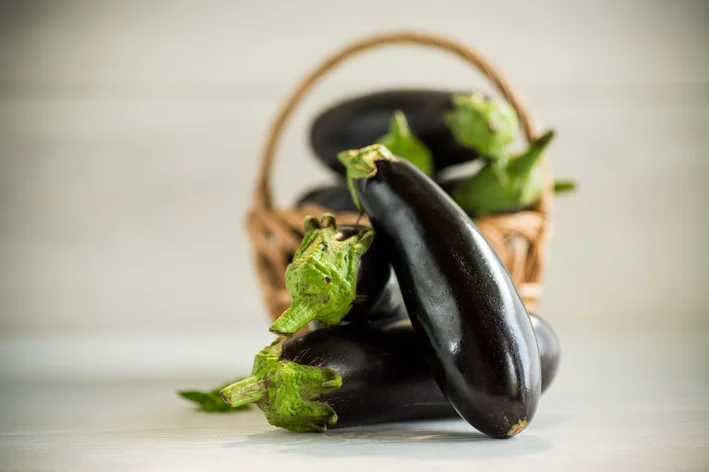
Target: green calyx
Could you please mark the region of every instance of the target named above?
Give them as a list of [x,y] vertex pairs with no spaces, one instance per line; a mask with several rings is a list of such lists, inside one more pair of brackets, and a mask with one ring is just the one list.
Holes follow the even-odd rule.
[[505,148],[515,140],[519,131],[519,121],[515,110],[505,100],[488,98],[477,92],[470,94],[457,94],[452,97],[453,109],[444,115],[444,120],[457,140],[463,145],[474,149],[481,155],[491,160],[505,157]]
[[312,321],[318,321],[328,325],[337,325],[349,311],[355,297],[359,259],[370,247],[375,234],[371,228],[363,227],[360,232],[342,240],[334,216],[326,212],[319,223],[313,216],[306,216],[304,237],[285,273],[285,283],[292,300],[291,305],[269,328],[271,332],[278,334],[289,334],[294,333]]
[[400,109],[394,112],[390,123],[388,133],[377,140],[377,143],[386,146],[392,154],[405,159],[409,161],[427,175],[431,177],[434,173],[434,165],[431,151],[415,136],[411,132],[407,121],[404,114]]
[[347,171],[347,180],[349,189],[354,203],[361,211],[361,204],[354,188],[354,180],[373,177],[377,172],[376,162],[384,160],[395,160],[394,156],[386,146],[381,144],[374,144],[363,148],[344,151],[338,154],[338,159],[345,167]]
[[313,400],[319,396],[337,389],[342,385],[342,377],[332,369],[300,365],[294,362],[280,359],[283,345],[290,337],[281,336],[255,356],[251,376],[221,389],[220,394],[225,402],[233,408],[253,403],[261,410],[270,424],[293,431],[311,431],[322,432],[337,422],[337,414],[326,402]]
[[532,143],[523,155],[510,157],[505,164],[499,161],[492,161],[487,164],[478,172],[458,186],[452,194],[453,198],[464,211],[473,217],[479,217],[527,206],[537,202],[542,192],[542,182],[540,170],[537,165],[544,152],[554,137],[553,131],[549,131]]
[[203,412],[229,412],[248,408],[244,405],[236,409],[231,407],[226,403],[225,403],[220,394],[220,390],[233,382],[228,383],[209,391],[191,390],[183,390],[177,392],[181,397],[198,405]]

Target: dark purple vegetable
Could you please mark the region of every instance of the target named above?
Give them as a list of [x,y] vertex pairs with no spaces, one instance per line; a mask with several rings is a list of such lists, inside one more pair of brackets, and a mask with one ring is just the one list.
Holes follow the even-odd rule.
[[[458,417],[456,410],[451,406],[436,384],[408,318],[394,321],[323,328],[287,340],[281,339],[267,348],[257,357],[251,377],[224,388],[220,393],[227,403],[236,407],[254,402],[262,410],[271,424],[297,431],[323,431],[330,427],[345,427],[386,422]],[[531,314],[537,328],[543,367],[556,370],[559,350],[553,330],[540,319]]]
[[341,387],[314,397],[313,401],[326,403],[336,413],[336,422],[331,426],[343,427],[387,422],[452,417],[458,416],[436,385],[417,344],[407,319],[383,328],[370,325],[341,326],[322,329],[294,338],[284,344],[282,357],[302,365],[308,365],[331,369],[341,377]]
[[408,313],[438,383],[446,397],[464,419],[481,432],[496,438],[509,438],[523,431],[535,415],[541,390],[541,371],[539,353],[530,319],[519,294],[505,266],[472,221],[436,183],[406,161],[395,157],[383,146],[374,145],[363,149],[342,153],[340,158],[347,166],[355,200],[369,217],[377,236],[385,247],[399,282]]
[[559,340],[556,334],[548,323],[532,313],[530,313],[530,318],[534,331],[540,357],[542,380],[541,393],[545,392],[548,387],[552,384],[557,372],[561,356]]
[[445,113],[453,110],[453,91],[418,89],[409,90],[387,90],[354,97],[336,104],[320,113],[311,125],[310,144],[319,159],[328,167],[343,175],[346,173],[345,167],[338,161],[337,154],[348,149],[360,148],[371,145],[388,132],[391,119],[396,110],[401,110],[406,118],[411,132],[432,152],[436,171],[452,165],[463,163],[477,158],[478,154],[474,149],[462,145],[455,137],[445,120]]
[[296,201],[296,208],[307,204],[315,204],[323,207],[335,212],[357,212],[358,210],[352,199],[351,195],[345,182],[340,184],[324,185],[310,189],[305,193],[298,197]]
[[[387,255],[382,244],[375,237],[369,249],[361,256],[358,264],[356,294],[350,309],[346,316],[342,319],[341,323],[369,322],[386,318],[401,318],[407,316],[397,281],[392,269]],[[349,225],[338,225],[337,229],[342,239],[346,239],[361,231],[361,226]]]

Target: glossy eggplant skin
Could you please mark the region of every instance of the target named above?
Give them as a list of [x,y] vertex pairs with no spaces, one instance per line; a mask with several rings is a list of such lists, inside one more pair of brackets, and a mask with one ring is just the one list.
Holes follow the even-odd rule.
[[317,157],[329,168],[343,175],[347,172],[336,156],[339,152],[350,149],[357,149],[373,144],[381,137],[387,133],[393,113],[397,110],[403,111],[412,133],[423,142],[432,153],[436,172],[446,167],[475,159],[479,156],[476,151],[460,144],[444,121],[444,113],[453,107],[451,99],[453,94],[466,92],[447,90],[411,89],[393,89],[362,95],[340,102],[320,113],[313,121],[310,131],[310,144]]
[[333,427],[342,427],[390,422],[453,417],[458,416],[437,386],[421,353],[410,325],[404,321],[399,323],[340,325],[316,330],[294,338],[284,344],[281,358],[301,364],[334,369],[342,378],[342,387],[320,396],[316,400],[328,403],[337,413],[338,421]]
[[[351,326],[338,326],[323,328],[294,338],[285,343],[281,358],[305,365],[328,367],[338,372],[342,377],[342,387],[319,397],[319,401],[327,402],[338,414],[338,422],[332,427],[345,427],[396,421],[406,421],[458,417],[456,410],[452,407],[435,382],[408,318],[405,314],[397,320],[394,315],[391,320]],[[551,385],[559,360],[558,340],[551,327],[536,315],[530,314],[535,329],[542,365],[543,391]]]
[[496,438],[506,438],[519,434],[535,416],[541,389],[541,370],[538,349],[530,319],[508,271],[487,241],[470,219],[436,183],[402,158],[375,161],[376,172],[373,176],[353,180],[356,193],[380,240],[386,248],[398,279],[409,316],[440,388],[461,416],[479,431]]
[[[354,323],[364,321],[369,322],[379,319],[398,318],[406,315],[405,308],[396,279],[383,245],[375,237],[372,246],[361,256],[358,266],[356,295],[351,308],[347,315],[342,319],[341,323]],[[338,225],[338,238],[345,239],[358,233],[360,229],[354,225]]]
[[345,181],[339,184],[325,185],[312,188],[308,190],[297,198],[296,203],[296,208],[307,204],[316,204],[335,212],[357,212],[359,211],[352,200],[351,195]]
[[554,380],[560,363],[561,351],[558,337],[549,324],[534,314],[530,313],[530,318],[535,334],[540,358],[542,379],[542,383],[541,392],[544,393]]

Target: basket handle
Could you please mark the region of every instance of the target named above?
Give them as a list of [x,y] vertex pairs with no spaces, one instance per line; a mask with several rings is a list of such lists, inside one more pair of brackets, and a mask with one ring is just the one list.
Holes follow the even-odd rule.
[[[430,33],[410,31],[394,31],[394,32],[375,34],[353,42],[325,58],[321,63],[307,74],[294,89],[278,111],[269,129],[263,150],[260,156],[260,164],[254,198],[254,210],[271,210],[273,205],[271,187],[270,172],[278,142],[288,120],[295,109],[317,81],[339,64],[361,52],[386,45],[405,43],[431,47],[451,53],[459,57],[471,65],[488,78],[501,94],[518,113],[522,129],[528,142],[538,135],[538,127],[521,96],[498,69],[487,59],[478,52],[452,39]],[[542,157],[541,167],[544,178],[544,190],[537,206],[538,211],[546,213],[552,191],[552,180],[547,158]]]

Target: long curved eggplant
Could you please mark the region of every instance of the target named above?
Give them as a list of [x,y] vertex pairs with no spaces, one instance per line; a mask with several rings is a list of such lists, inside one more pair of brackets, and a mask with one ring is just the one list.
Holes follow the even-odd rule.
[[[282,337],[257,355],[251,377],[235,383],[221,390],[221,396],[228,405],[238,407],[253,402],[263,411],[270,424],[296,431],[323,431],[328,428],[354,426],[397,421],[406,421],[458,417],[457,413],[437,386],[418,343],[418,338],[407,318],[394,321],[323,328],[287,340]],[[550,326],[534,315],[530,315],[535,324],[542,360],[543,388],[549,387],[558,363],[559,351],[557,340]]]
[[541,371],[539,354],[530,318],[508,271],[488,242],[472,221],[450,197],[432,180],[406,161],[395,157],[382,145],[375,145],[342,153],[339,158],[346,165],[355,203],[367,214],[377,234],[384,244],[399,282],[408,313],[441,390],[460,415],[479,431],[496,438],[509,438],[523,431],[535,415],[541,390]]
[[456,91],[417,89],[401,89],[376,92],[358,96],[342,101],[323,111],[314,119],[310,131],[310,144],[316,155],[327,167],[343,175],[347,169],[337,160],[338,153],[350,149],[360,148],[371,145],[387,133],[393,114],[400,109],[406,118],[411,132],[432,152],[436,171],[452,165],[470,161],[477,158],[478,154],[474,149],[462,145],[453,134],[445,119],[445,114],[453,109],[453,97]]
[[315,320],[327,325],[340,323],[346,316],[350,323],[360,318],[371,319],[388,316],[391,304],[395,304],[396,294],[391,283],[393,275],[387,255],[379,243],[375,243],[373,230],[367,226],[342,225],[338,226],[333,215],[326,213],[319,222],[312,215],[305,218],[303,239],[285,272],[286,286],[292,299],[290,307],[268,328],[276,334],[292,334]]

